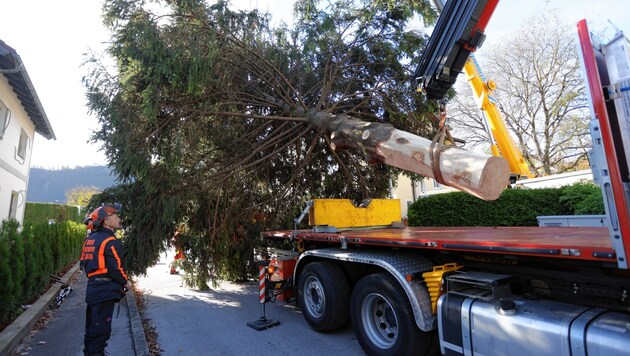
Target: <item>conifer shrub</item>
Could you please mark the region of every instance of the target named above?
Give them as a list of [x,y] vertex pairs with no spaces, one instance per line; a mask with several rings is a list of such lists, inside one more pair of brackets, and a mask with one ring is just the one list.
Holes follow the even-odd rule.
[[11,267],[11,258],[10,254],[11,248],[11,241],[9,237],[9,232],[17,227],[17,223],[14,219],[13,220],[5,221],[0,229],[0,300],[3,300],[0,304],[0,324],[4,324],[13,315],[17,300],[14,293],[14,276]]
[[79,259],[85,231],[85,226],[79,223],[68,221],[52,224],[46,222],[21,228],[15,219],[3,220],[0,229],[0,301],[0,325],[6,325],[22,312],[21,305],[30,304],[42,294],[50,281],[50,275],[60,273],[68,266]]

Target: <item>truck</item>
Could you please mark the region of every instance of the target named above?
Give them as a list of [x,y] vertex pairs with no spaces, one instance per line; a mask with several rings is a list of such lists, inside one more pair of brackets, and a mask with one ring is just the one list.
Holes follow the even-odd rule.
[[[592,117],[590,128],[593,144],[590,161],[595,180],[601,187],[606,213],[603,226],[543,227],[408,227],[400,224],[399,202],[375,199],[356,207],[350,201],[316,199],[307,204],[292,230],[261,232],[265,245],[257,250],[262,259],[261,276],[265,276],[260,301],[289,301],[295,297],[305,319],[314,330],[327,333],[350,322],[359,344],[367,355],[630,355],[630,273],[627,259],[630,255],[630,65],[629,41],[620,33],[608,43],[596,43],[592,39],[585,19],[577,24],[580,54]],[[475,0],[471,1],[447,1],[416,73],[422,89],[429,98],[440,99],[453,84],[470,56],[483,41],[485,27],[498,0]],[[308,215],[310,229],[297,229],[298,223]]]

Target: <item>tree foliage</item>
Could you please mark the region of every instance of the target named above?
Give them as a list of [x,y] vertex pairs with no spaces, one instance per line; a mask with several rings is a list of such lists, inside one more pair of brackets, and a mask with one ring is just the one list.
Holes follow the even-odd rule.
[[[104,21],[113,34],[109,53],[116,63],[116,74],[95,58],[90,58],[91,70],[85,81],[90,109],[99,116],[100,126],[92,140],[103,143],[109,162],[123,183],[92,198],[92,205],[111,200],[123,203],[126,222],[125,245],[130,270],[140,274],[157,261],[177,227],[185,226],[180,238],[186,243],[188,271],[197,287],[218,276],[234,279],[247,277],[242,265],[252,260],[251,249],[260,228],[289,228],[306,201],[316,197],[343,197],[357,200],[387,195],[388,182],[397,172],[380,164],[368,165],[364,159],[374,158],[374,147],[347,139],[363,121],[385,124],[426,136],[431,129],[425,117],[426,103],[414,93],[409,75],[427,36],[407,27],[418,12],[426,22],[436,18],[427,1],[341,1],[326,3],[310,0],[298,0],[295,5],[295,24],[291,27],[270,28],[268,15],[258,12],[232,11],[223,0],[209,6],[198,0],[161,0],[156,8],[145,1],[107,0],[104,6]],[[231,260],[240,255],[240,264]],[[340,150],[349,146],[356,150]]]
[[66,200],[66,204],[70,205],[74,205],[83,207],[87,206],[89,202],[93,195],[98,193],[102,190],[94,186],[79,186],[71,189],[65,192]]
[[[534,175],[547,175],[576,169],[586,157],[590,141],[588,127],[589,113],[573,31],[556,15],[547,13],[528,20],[522,27],[495,46],[483,49],[485,74],[498,84],[492,96],[497,100],[500,111],[522,154]],[[460,96],[454,106],[452,124],[456,129],[456,134],[467,141],[469,147],[489,143],[482,113],[471,100]],[[465,95],[472,97],[466,89]]]

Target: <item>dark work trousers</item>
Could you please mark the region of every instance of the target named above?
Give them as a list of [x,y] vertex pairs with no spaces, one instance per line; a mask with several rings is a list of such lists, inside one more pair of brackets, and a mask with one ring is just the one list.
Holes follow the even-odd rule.
[[103,355],[106,346],[111,334],[112,317],[115,303],[115,300],[109,300],[98,303],[88,304],[86,310],[86,319],[84,343],[84,353],[87,355]]

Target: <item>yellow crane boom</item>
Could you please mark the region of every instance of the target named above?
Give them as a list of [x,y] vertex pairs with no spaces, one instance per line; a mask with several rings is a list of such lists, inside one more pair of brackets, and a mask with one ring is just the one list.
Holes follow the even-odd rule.
[[495,102],[491,97],[492,91],[496,89],[496,85],[494,81],[490,80],[486,80],[473,54],[471,53],[463,68],[473,93],[474,99],[486,118],[487,127],[490,133],[491,149],[493,156],[502,157],[508,161],[511,174],[513,180],[531,178],[531,173],[528,164],[524,159],[518,147],[510,135],[505,123]]

